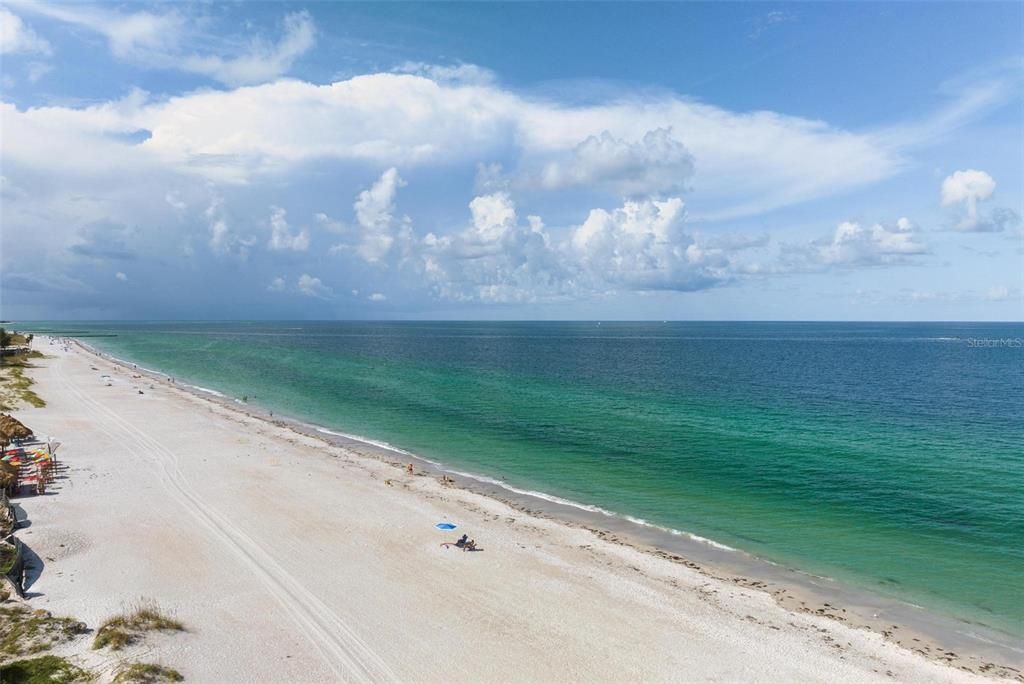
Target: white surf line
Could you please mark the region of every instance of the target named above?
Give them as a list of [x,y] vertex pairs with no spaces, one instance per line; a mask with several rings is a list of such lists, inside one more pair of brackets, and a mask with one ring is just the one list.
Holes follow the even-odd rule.
[[[177,500],[209,529],[223,539],[263,578],[271,591],[322,653],[321,645],[326,645],[348,672],[349,677],[356,675],[363,681],[398,681],[386,663],[361,640],[352,629],[314,595],[301,585],[249,536],[221,514],[207,505],[192,493],[177,463],[177,457],[173,452],[126,420],[77,388],[59,371],[65,386],[89,408],[96,418],[104,418],[124,432],[162,469],[165,488],[173,487]],[[300,606],[306,610],[306,615],[295,614],[295,606]],[[328,663],[338,676],[343,675],[328,658]],[[103,431],[114,437],[107,429]]]

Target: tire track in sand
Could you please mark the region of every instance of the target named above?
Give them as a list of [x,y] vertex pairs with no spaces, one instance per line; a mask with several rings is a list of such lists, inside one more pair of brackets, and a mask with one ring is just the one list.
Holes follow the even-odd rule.
[[118,432],[135,444],[141,453],[158,468],[158,474],[165,490],[255,574],[321,655],[334,674],[344,681],[376,682],[396,682],[398,678],[382,659],[361,639],[349,625],[289,573],[262,547],[228,518],[209,505],[192,491],[179,467],[177,454],[124,418],[95,400],[75,385],[57,362],[55,369],[62,383],[69,392],[78,398],[94,419],[94,424],[117,442]]

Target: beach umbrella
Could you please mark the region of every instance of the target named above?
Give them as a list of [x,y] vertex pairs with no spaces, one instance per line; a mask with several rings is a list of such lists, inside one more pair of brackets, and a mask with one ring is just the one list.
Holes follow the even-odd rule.
[[447,531],[456,529],[456,525],[452,523],[446,522],[439,522],[434,526],[438,529]]
[[6,441],[13,439],[23,439],[33,436],[33,431],[18,420],[7,414],[0,414],[0,433],[4,436]]

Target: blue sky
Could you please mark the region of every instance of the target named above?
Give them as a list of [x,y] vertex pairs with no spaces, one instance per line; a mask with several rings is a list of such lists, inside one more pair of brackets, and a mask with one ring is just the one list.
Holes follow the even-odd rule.
[[1017,320],[1024,318],[1024,152],[1021,3],[567,3],[241,3],[67,4],[13,0],[0,9],[2,318],[371,318]]

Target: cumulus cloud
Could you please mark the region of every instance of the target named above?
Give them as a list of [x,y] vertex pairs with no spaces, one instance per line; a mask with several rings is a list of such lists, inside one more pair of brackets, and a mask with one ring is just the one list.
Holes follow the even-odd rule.
[[988,212],[983,212],[978,205],[988,200],[993,196],[996,188],[996,181],[987,172],[971,169],[957,171],[944,179],[941,188],[941,206],[953,206],[957,212],[957,218],[954,229],[966,232],[1001,232],[1007,229],[1016,227],[1020,222],[1020,216],[1009,208],[996,208]]
[[297,285],[299,292],[306,296],[323,299],[331,296],[331,289],[323,284],[319,278],[304,273],[297,279]]
[[842,222],[836,228],[831,239],[815,241],[808,246],[791,248],[784,256],[784,263],[796,270],[835,267],[868,267],[908,262],[909,258],[927,253],[928,249],[921,239],[917,227],[906,217],[898,219],[893,225],[874,224],[869,226],[853,221]]
[[225,212],[223,198],[216,196],[211,201],[204,213],[209,233],[209,245],[211,252],[220,256],[233,255],[244,261],[248,259],[250,249],[255,243],[254,237],[241,238],[229,226]]
[[115,278],[120,281],[125,282],[128,280],[128,276],[123,272],[118,272],[115,274]]
[[524,224],[518,220],[514,202],[506,191],[476,197],[470,203],[471,225],[453,234],[445,235],[427,234],[417,246],[421,273],[433,286],[434,293],[441,298],[463,301],[470,300],[505,303],[537,300],[557,296],[564,287],[564,273],[560,258],[540,218],[531,215]]
[[309,248],[310,238],[308,231],[304,229],[293,235],[286,218],[286,211],[279,207],[271,207],[271,216],[270,220],[271,236],[267,245],[269,249],[277,251],[287,250],[296,251],[305,251]]
[[279,276],[274,278],[268,286],[267,290],[271,292],[284,292],[286,289],[286,282],[284,278]]
[[969,169],[955,172],[943,180],[941,191],[943,206],[956,203],[968,203],[972,209],[976,209],[976,203],[980,200],[988,199],[994,191],[996,186],[995,182],[989,174],[983,171]]
[[387,300],[387,298],[383,293],[373,293],[366,298],[370,301],[377,302],[382,302]]
[[356,221],[350,230],[343,224],[322,213],[316,215],[317,222],[332,232],[347,234],[353,242],[339,243],[331,247],[331,254],[352,251],[368,263],[380,263],[386,259],[399,241],[408,242],[411,238],[411,220],[406,216],[396,218],[395,199],[399,188],[405,185],[405,181],[399,176],[397,169],[393,167],[383,172],[370,188],[359,193],[353,206]]
[[621,207],[610,212],[603,209],[593,209],[587,218],[574,232],[571,239],[573,252],[589,282],[628,289],[693,291],[707,288],[727,280],[730,262],[722,250],[700,246],[684,229],[685,214],[682,199],[670,198],[664,201],[650,200],[628,201]]
[[541,175],[541,184],[549,190],[576,185],[601,186],[624,195],[668,193],[680,193],[695,170],[693,158],[684,145],[673,137],[670,129],[660,128],[647,132],[639,141],[631,142],[616,138],[607,131],[587,138],[574,147],[571,151],[546,164]]
[[[610,210],[595,208],[560,240],[552,237],[539,216],[529,216],[521,222],[509,193],[499,192],[476,197],[470,204],[471,226],[453,234],[441,236],[430,233],[417,245],[424,277],[434,284],[435,293],[442,298],[507,303],[550,300],[612,292],[664,290],[691,291],[715,287],[732,279],[741,269],[728,250],[700,243],[686,231],[684,205],[680,198],[628,200],[621,207]],[[734,251],[752,246],[744,243]]]
[[30,27],[23,22],[21,18],[4,8],[0,8],[0,54],[23,53],[33,53],[45,55],[52,55],[52,50],[50,44]]

